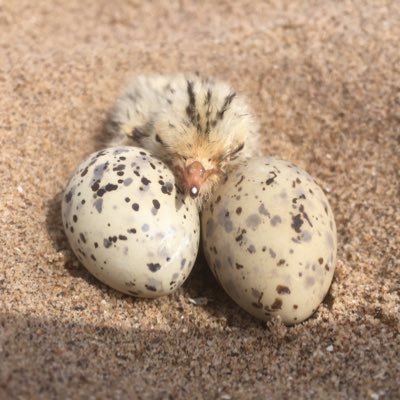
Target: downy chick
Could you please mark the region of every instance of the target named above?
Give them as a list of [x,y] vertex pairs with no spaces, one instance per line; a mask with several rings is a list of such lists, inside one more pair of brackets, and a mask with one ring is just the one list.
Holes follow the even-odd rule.
[[193,74],[179,74],[175,75],[155,75],[139,76],[130,81],[121,95],[117,100],[109,116],[107,130],[112,136],[109,145],[131,145],[144,148],[163,161],[171,168],[177,179],[178,186],[195,200],[200,209],[222,177],[229,172],[235,164],[246,157],[257,154],[260,149],[258,127],[245,101],[225,83]]

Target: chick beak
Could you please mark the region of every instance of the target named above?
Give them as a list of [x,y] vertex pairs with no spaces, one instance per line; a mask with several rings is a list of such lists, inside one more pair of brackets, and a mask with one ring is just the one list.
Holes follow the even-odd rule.
[[180,170],[184,186],[186,190],[192,198],[196,198],[198,196],[202,186],[209,176],[216,173],[215,169],[206,170],[203,166],[199,161],[195,161]]

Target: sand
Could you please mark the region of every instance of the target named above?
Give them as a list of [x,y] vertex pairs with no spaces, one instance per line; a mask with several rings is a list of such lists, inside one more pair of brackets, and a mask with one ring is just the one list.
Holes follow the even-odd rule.
[[[10,1],[0,4],[0,399],[400,399],[400,199],[400,3],[396,1],[295,1],[157,1]],[[72,254],[63,232],[60,215],[60,196],[73,168],[101,145],[99,140],[106,115],[127,77],[144,72],[196,71],[226,80],[247,97],[260,121],[265,153],[288,159],[311,173],[325,190],[336,217],[339,244],[337,268],[330,293],[311,319],[293,327],[285,327],[278,319],[265,324],[254,319],[236,306],[216,283],[201,256],[189,280],[173,295],[155,300],[142,300],[119,294],[92,278]],[[190,298],[205,297],[210,301],[202,306],[192,305]]]

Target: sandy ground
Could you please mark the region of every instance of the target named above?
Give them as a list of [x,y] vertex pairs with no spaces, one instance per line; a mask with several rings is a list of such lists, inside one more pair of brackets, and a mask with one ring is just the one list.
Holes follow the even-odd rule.
[[[0,399],[266,399],[400,399],[400,338],[399,334],[400,258],[400,5],[399,1],[302,1],[298,0],[194,2],[180,1],[25,1],[9,0],[0,4]],[[195,71],[225,79],[246,96],[260,120],[266,153],[293,161],[317,178],[326,192],[336,217],[339,244],[337,268],[330,292],[314,316],[302,324],[288,328],[277,321],[262,324],[239,309],[217,285],[201,256],[189,280],[173,295],[153,301],[135,299],[113,291],[91,277],[77,261],[66,241],[60,220],[60,195],[74,167],[98,147],[105,116],[127,76],[145,72]],[[211,300],[206,306],[194,306],[188,299],[203,296]]]

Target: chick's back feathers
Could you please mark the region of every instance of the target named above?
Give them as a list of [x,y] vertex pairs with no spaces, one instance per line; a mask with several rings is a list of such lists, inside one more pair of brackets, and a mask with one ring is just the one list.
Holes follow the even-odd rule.
[[186,148],[190,143],[202,141],[210,144],[221,145],[229,152],[229,148],[246,141],[244,154],[253,154],[259,147],[257,142],[258,128],[250,110],[243,98],[235,93],[230,86],[221,81],[198,76],[194,74],[177,74],[175,75],[145,75],[136,77],[127,84],[122,94],[118,99],[110,115],[108,123],[108,130],[112,135],[111,144],[133,144],[147,148],[156,154],[164,152],[162,147],[177,147],[182,142]]

